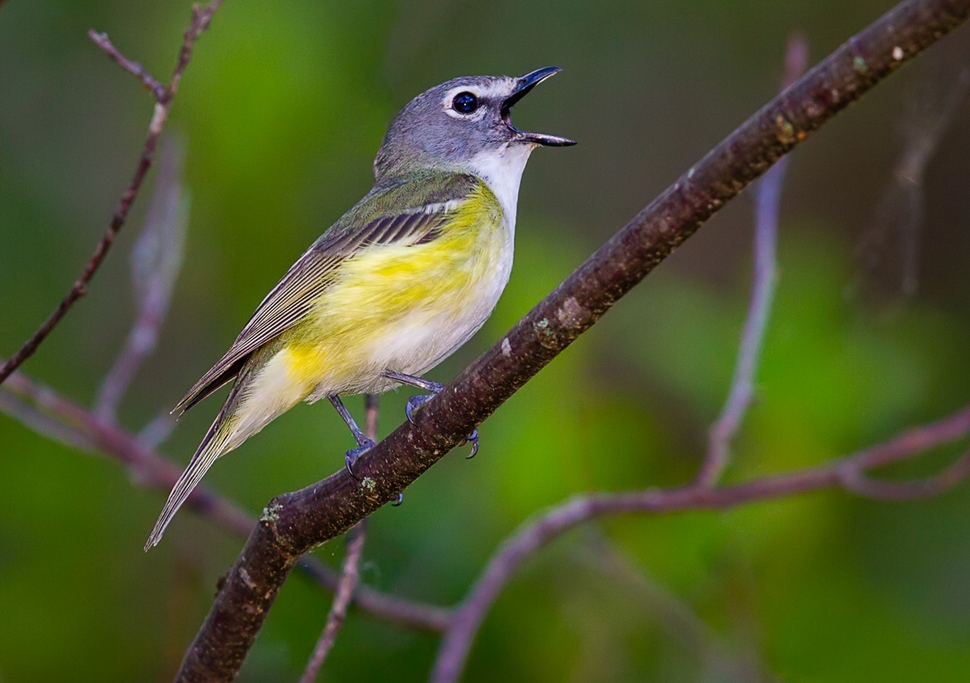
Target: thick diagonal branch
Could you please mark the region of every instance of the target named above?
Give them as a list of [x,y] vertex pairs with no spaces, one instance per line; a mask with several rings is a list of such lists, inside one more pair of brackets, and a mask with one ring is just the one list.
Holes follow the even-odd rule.
[[965,20],[970,12],[970,0],[906,0],[853,38],[744,123],[625,226],[491,348],[418,412],[415,424],[405,423],[357,463],[358,481],[343,471],[303,490],[281,496],[272,501],[231,569],[176,678],[180,681],[227,681],[235,678],[281,586],[300,556],[311,548],[342,533],[386,503],[463,440],[465,436],[596,321],[714,213],[806,137],[912,57],[930,46]]

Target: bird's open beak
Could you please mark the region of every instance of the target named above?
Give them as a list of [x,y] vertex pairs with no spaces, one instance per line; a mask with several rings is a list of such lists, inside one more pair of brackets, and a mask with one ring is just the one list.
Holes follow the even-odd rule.
[[521,131],[514,126],[511,121],[511,108],[538,84],[562,70],[555,66],[542,68],[518,78],[513,92],[502,104],[501,112],[502,118],[511,130],[515,132],[519,140],[529,143],[550,146],[568,146],[576,144],[573,140],[557,136]]

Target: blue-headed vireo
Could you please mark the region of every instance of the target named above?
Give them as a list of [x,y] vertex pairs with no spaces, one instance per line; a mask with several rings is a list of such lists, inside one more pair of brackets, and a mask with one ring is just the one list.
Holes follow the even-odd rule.
[[[442,386],[420,377],[460,347],[486,322],[510,277],[518,189],[527,159],[537,146],[565,146],[575,144],[566,138],[520,131],[510,121],[510,108],[536,85],[560,70],[549,66],[520,77],[464,77],[448,81],[416,97],[393,119],[374,164],[376,182],[370,192],[317,240],[264,299],[223,358],[201,378],[174,410],[184,412],[230,381],[235,381],[226,401],[170,495],[145,546],[156,546],[169,522],[215,460],[234,449],[296,403],[329,398],[351,430],[359,446],[347,452],[346,463],[352,474],[354,460],[373,444],[356,425],[338,395],[383,392],[404,383],[435,393]],[[413,397],[408,403],[408,414],[427,397]],[[468,437],[477,450],[477,433]]]

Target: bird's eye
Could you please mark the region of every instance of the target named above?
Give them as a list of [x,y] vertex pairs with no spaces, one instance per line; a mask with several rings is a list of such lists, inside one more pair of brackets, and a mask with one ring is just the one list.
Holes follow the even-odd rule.
[[455,110],[456,111],[463,114],[469,114],[475,111],[478,107],[478,101],[475,95],[470,92],[465,91],[456,95],[453,99],[452,105]]

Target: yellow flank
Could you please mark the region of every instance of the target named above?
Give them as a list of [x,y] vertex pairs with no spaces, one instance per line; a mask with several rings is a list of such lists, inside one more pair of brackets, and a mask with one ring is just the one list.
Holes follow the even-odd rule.
[[[421,374],[467,339],[486,320],[506,281],[511,263],[511,231],[506,229],[498,200],[483,182],[454,213],[435,239],[423,244],[379,245],[367,248],[340,264],[333,283],[317,301],[312,314],[282,336],[283,348],[261,371],[251,394],[256,403],[270,402],[275,413],[312,394],[315,399],[327,393],[359,393],[386,389],[390,384],[380,377],[385,368],[410,374]],[[271,378],[278,363],[286,366],[286,378]],[[256,395],[277,391],[284,395],[274,397]],[[509,267],[503,267],[502,259],[507,257]]]
[[[291,380],[303,386],[308,395],[318,385],[334,393],[359,393],[386,384],[378,378],[385,368],[408,373],[420,373],[453,348],[441,348],[461,318],[473,312],[484,291],[490,289],[488,280],[496,276],[497,264],[511,235],[504,234],[502,213],[494,194],[482,183],[458,209],[436,238],[425,244],[382,245],[369,248],[341,264],[334,283],[316,302],[313,314],[285,335]],[[490,306],[476,326],[489,314]]]

